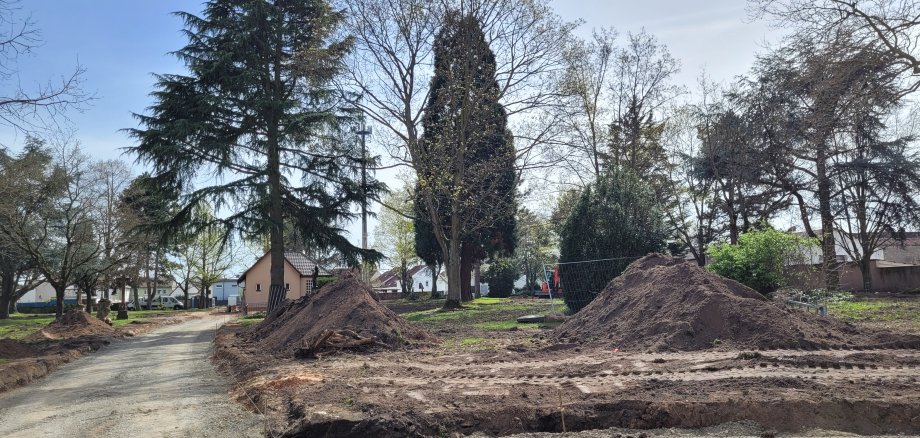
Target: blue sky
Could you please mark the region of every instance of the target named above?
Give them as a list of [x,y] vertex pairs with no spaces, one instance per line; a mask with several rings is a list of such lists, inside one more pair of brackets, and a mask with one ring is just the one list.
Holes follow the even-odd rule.
[[[183,68],[169,52],[181,48],[186,42],[180,32],[182,21],[169,13],[179,10],[198,12],[202,2],[195,0],[157,0],[153,1],[113,0],[28,0],[21,3],[22,14],[30,14],[42,32],[43,45],[32,54],[20,59],[20,80],[25,87],[69,73],[77,63],[86,68],[85,89],[98,97],[83,112],[69,115],[84,149],[96,158],[118,158],[131,140],[119,130],[137,126],[130,113],[143,111],[151,102],[149,96],[154,80],[151,73],[181,72]],[[728,81],[747,70],[766,40],[773,39],[771,31],[762,23],[748,21],[744,0],[692,0],[594,1],[555,0],[551,3],[565,20],[586,20],[578,33],[587,36],[594,27],[613,26],[621,32],[638,30],[643,27],[659,38],[683,64],[678,81],[692,89],[703,67],[716,81]],[[6,127],[0,127],[0,144],[17,148],[23,139]],[[133,161],[133,157],[123,156],[126,161]],[[348,228],[357,231],[356,224]]]

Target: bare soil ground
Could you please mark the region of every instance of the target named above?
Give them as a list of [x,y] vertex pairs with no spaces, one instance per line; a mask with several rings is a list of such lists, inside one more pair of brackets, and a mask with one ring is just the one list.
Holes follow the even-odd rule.
[[227,317],[199,313],[202,317],[171,325],[119,342],[99,352],[64,366],[48,377],[28,387],[19,388],[0,395],[0,436],[7,438],[58,437],[214,437],[219,438],[264,436],[261,418],[229,400],[226,395],[230,382],[216,372],[208,360],[216,327],[225,322]]
[[229,324],[217,334],[215,356],[222,369],[232,371],[243,383],[230,393],[241,402],[251,399],[265,412],[272,434],[288,436],[502,436],[516,434],[551,433],[620,428],[580,434],[576,436],[698,436],[702,430],[723,436],[755,436],[792,433],[834,437],[844,433],[871,434],[920,434],[920,349],[911,344],[902,349],[879,346],[813,345],[796,348],[734,349],[728,346],[685,352],[654,352],[554,341],[551,329],[531,324],[517,324],[511,318],[549,308],[546,300],[516,300],[481,301],[459,312],[415,311],[407,302],[396,305],[406,319],[440,338],[439,347],[358,354],[347,353],[311,360],[272,355],[236,334],[242,327]]
[[144,319],[136,319],[131,323],[113,328],[83,312],[78,317],[65,315],[63,323],[49,318],[50,323],[46,325],[25,324],[36,329],[29,333],[17,333],[22,339],[0,338],[0,393],[28,384],[49,374],[63,365],[81,357],[83,354],[96,351],[117,339],[136,336],[146,333],[162,326],[205,317],[204,312],[146,312]]

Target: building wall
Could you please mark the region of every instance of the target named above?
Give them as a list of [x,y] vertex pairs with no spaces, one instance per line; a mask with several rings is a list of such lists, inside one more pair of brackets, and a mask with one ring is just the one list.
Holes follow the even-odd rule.
[[920,246],[913,245],[901,247],[896,245],[885,247],[884,252],[886,261],[889,261],[901,263],[920,264]]
[[[881,268],[877,267],[877,261],[873,260],[870,266],[870,270],[872,277],[872,292],[903,292],[920,290],[920,266],[889,268]],[[863,291],[863,282],[861,273],[858,263],[850,262],[841,268],[840,275],[840,289],[848,291]],[[810,270],[808,275],[796,276],[792,286],[810,288],[822,288],[824,284],[823,274],[818,266]],[[800,273],[808,268],[792,268]]]
[[227,296],[235,295],[239,296],[239,288],[235,281],[228,281],[226,282],[219,282],[212,286],[212,297],[218,300],[227,300]]
[[[270,281],[270,256],[263,256],[246,274],[246,278],[242,288],[245,299],[245,303],[250,306],[257,307],[267,306],[269,293]],[[300,273],[289,263],[285,260],[284,269],[284,282],[290,286],[287,292],[287,298],[294,299],[301,297],[307,293],[312,282],[310,277],[301,277]]]

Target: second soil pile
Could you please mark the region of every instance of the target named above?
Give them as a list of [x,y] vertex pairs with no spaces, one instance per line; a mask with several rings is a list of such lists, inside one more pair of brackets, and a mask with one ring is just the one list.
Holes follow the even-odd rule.
[[[264,321],[253,328],[249,333],[262,347],[273,353],[285,355],[300,355],[322,340],[323,336],[335,333],[330,341],[344,333],[356,334],[357,338],[342,340],[343,344],[353,343],[355,339],[373,339],[373,343],[364,345],[370,348],[374,347],[397,348],[431,340],[431,336],[381,304],[373,291],[352,275],[347,274],[312,294],[291,302],[269,315]],[[335,342],[327,342],[327,350],[336,350]]]
[[28,336],[26,341],[34,341],[68,339],[86,336],[88,337],[112,335],[116,333],[115,329],[92,315],[80,309],[72,309],[63,315],[60,319],[53,322],[41,330]]
[[817,348],[839,346],[920,347],[920,338],[859,329],[854,326],[834,319],[787,308],[768,300],[755,291],[737,282],[706,271],[693,263],[657,254],[651,254],[631,264],[624,273],[612,281],[589,305],[556,329],[555,339],[565,342],[582,342],[629,350],[684,351],[718,348],[748,349],[757,348]]

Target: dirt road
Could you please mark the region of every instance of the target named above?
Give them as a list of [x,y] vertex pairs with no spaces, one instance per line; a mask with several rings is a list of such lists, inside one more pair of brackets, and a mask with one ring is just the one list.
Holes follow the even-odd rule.
[[132,436],[169,437],[198,437],[263,436],[261,418],[243,409],[227,396],[228,382],[215,371],[210,361],[211,341],[217,326],[224,322],[224,317],[208,317],[162,328],[153,332],[119,343],[63,367],[40,382],[0,395],[0,437],[128,437]]

